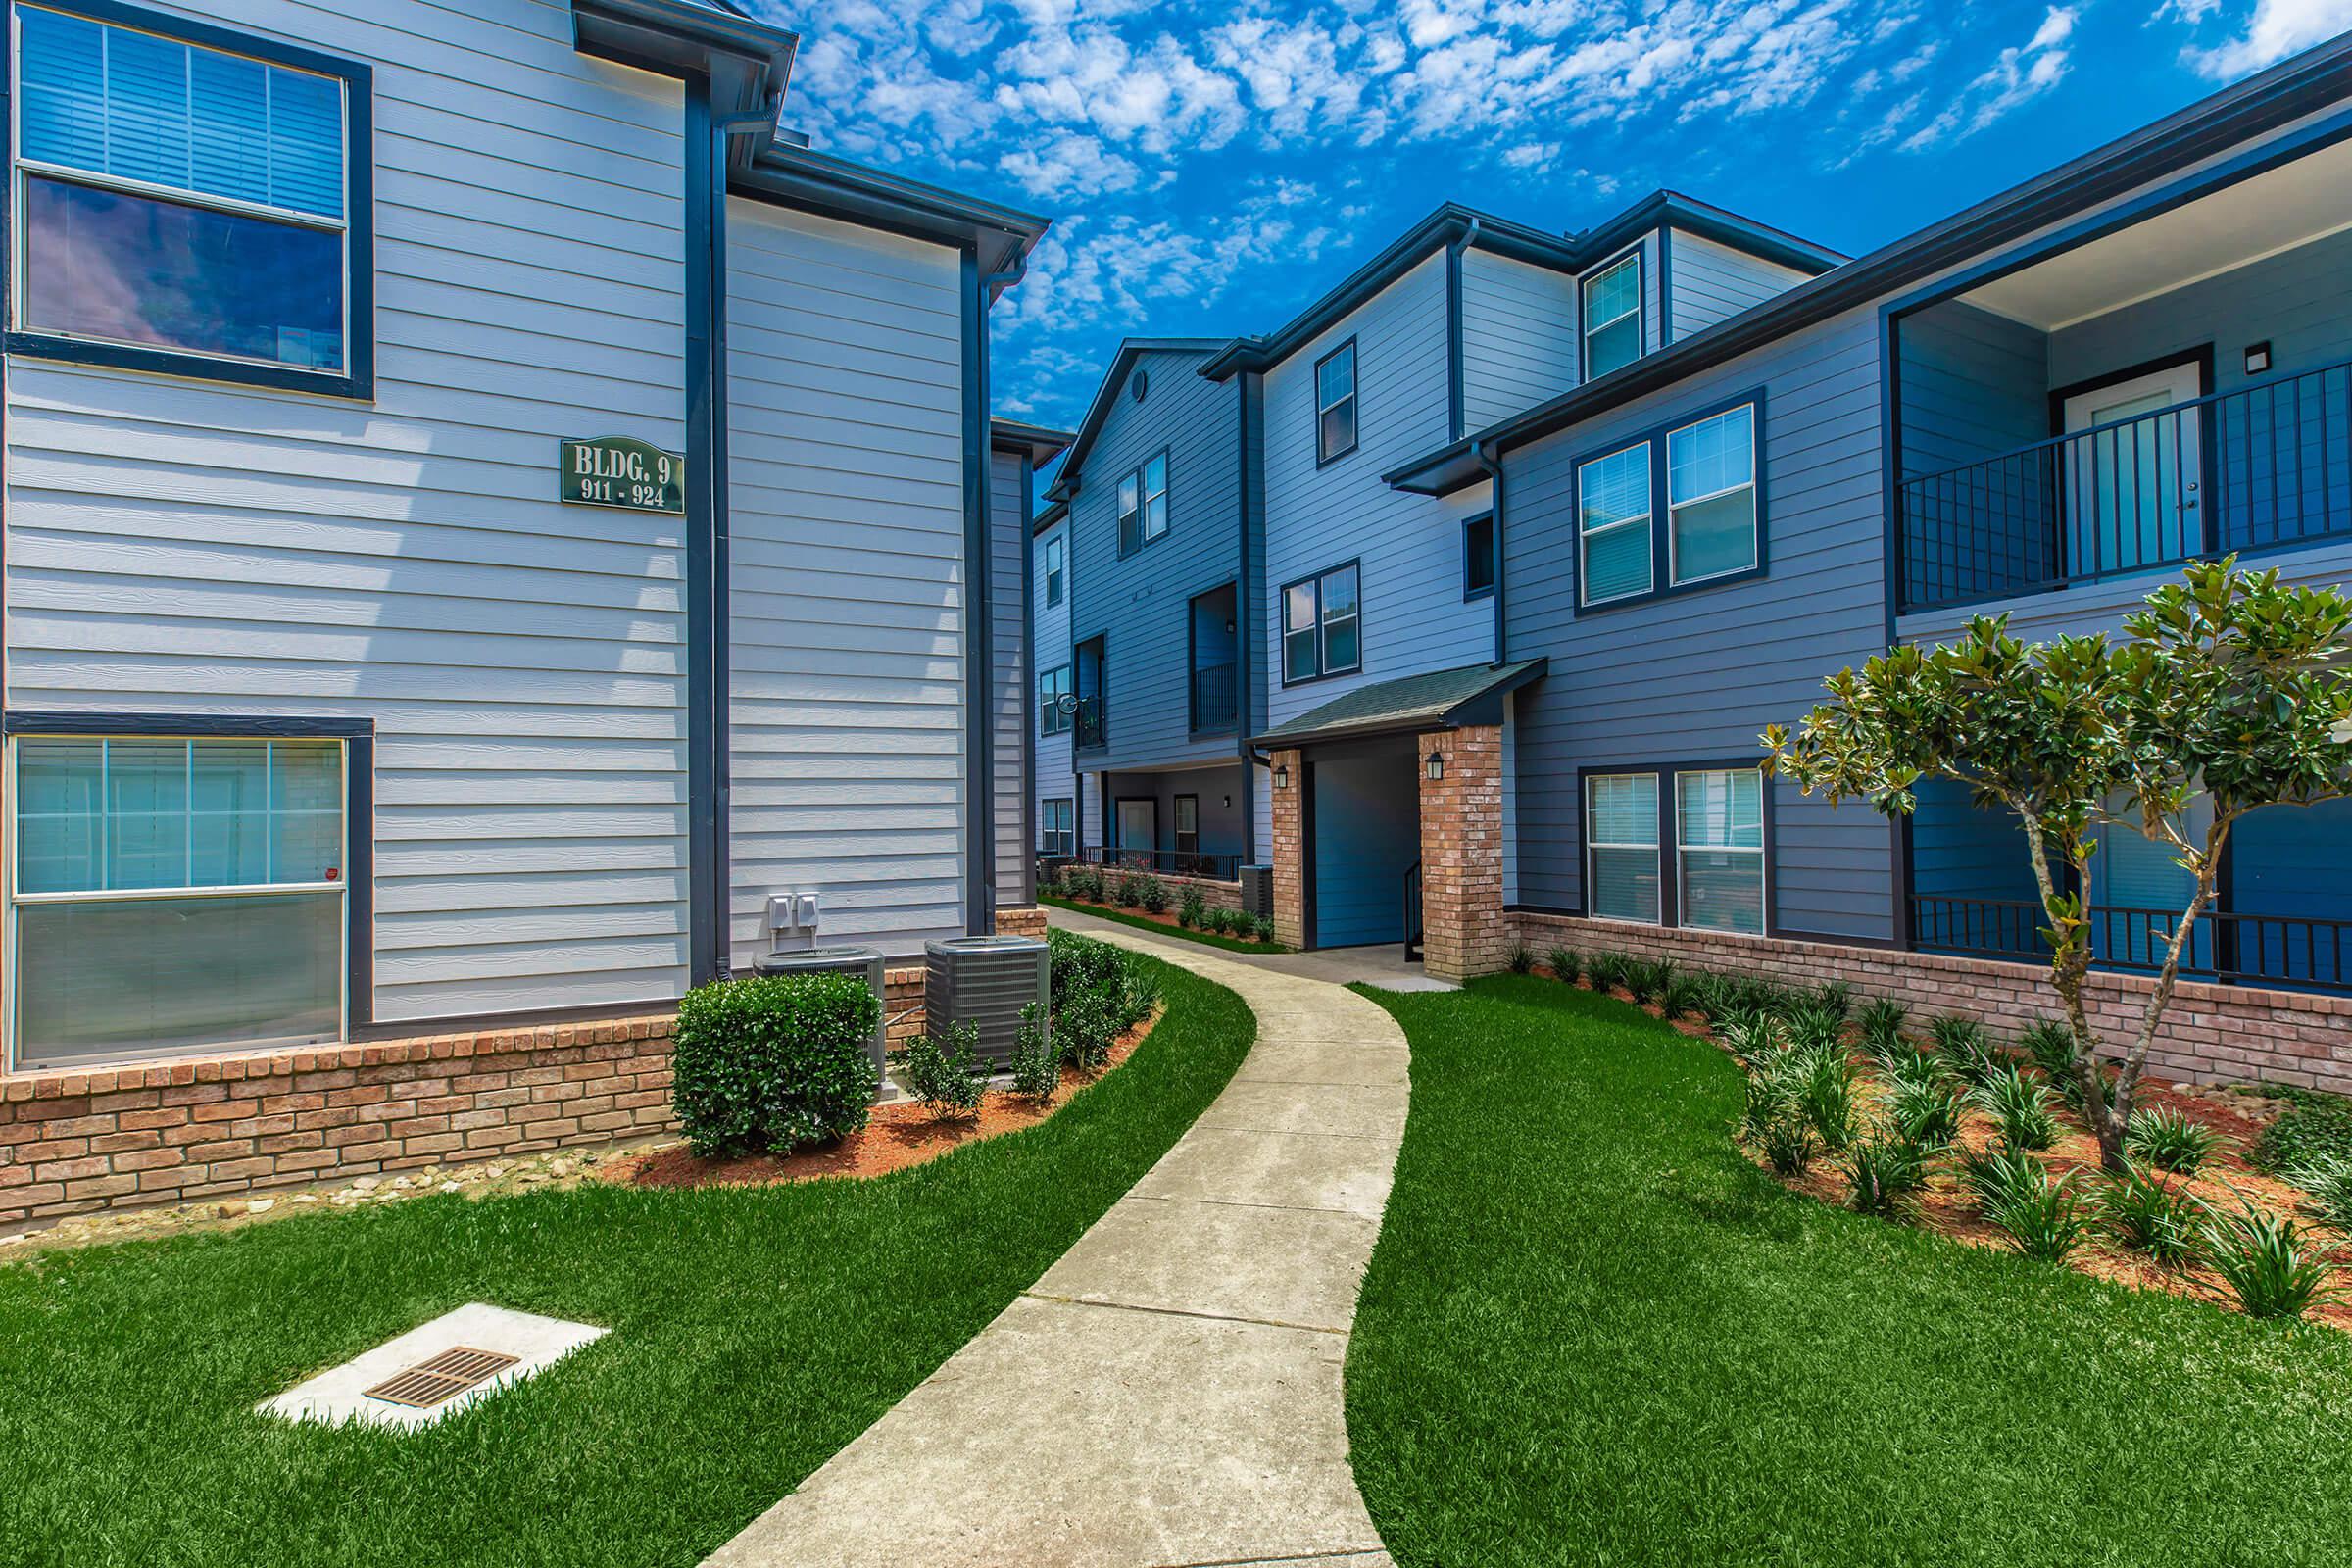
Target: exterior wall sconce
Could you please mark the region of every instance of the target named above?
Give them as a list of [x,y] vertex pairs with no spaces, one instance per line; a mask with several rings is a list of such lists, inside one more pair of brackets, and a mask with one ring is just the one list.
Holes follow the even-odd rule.
[[1425,766],[1427,778],[1431,781],[1442,781],[1445,775],[1445,760],[1441,752],[1433,749],[1426,759]]
[[1287,764],[1278,764],[1272,769],[1273,787],[1278,790],[1288,789],[1290,781],[1290,771]]
[[2270,370],[2272,364],[2272,346],[2269,340],[2245,347],[2243,360],[2245,372],[2250,375],[2264,373]]

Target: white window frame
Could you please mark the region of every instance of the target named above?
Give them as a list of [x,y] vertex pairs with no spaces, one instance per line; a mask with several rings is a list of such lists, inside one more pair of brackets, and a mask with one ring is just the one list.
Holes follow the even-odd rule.
[[[1761,437],[1760,411],[1754,402],[1741,402],[1680,424],[1665,432],[1661,445],[1667,494],[1666,536],[1668,555],[1668,586],[1679,587],[1755,571],[1761,560],[1761,525],[1757,479],[1757,448]],[[1679,543],[1674,516],[1680,511],[1742,491],[1749,492],[1750,560],[1744,564],[1692,576],[1683,576],[1679,564]],[[1745,481],[1702,495],[1678,499],[1673,493],[1674,476],[1673,442],[1677,435],[1743,412],[1748,416],[1748,475]]]
[[[1122,476],[1117,483],[1114,504],[1117,525],[1116,552],[1122,558],[1136,553],[1144,544],[1140,470],[1134,470]],[[1129,519],[1133,519],[1132,544]]]
[[[1588,918],[1615,920],[1624,923],[1664,926],[1665,901],[1663,897],[1663,845],[1656,825],[1653,821],[1651,842],[1644,844],[1602,842],[1593,838],[1593,786],[1603,778],[1648,778],[1656,782],[1657,770],[1640,767],[1588,772],[1585,776],[1582,834],[1585,844],[1585,906]],[[1599,914],[1595,896],[1594,851],[1601,850],[1647,851],[1652,856],[1653,875],[1658,881],[1657,913],[1646,922],[1625,916]]]
[[1063,538],[1056,533],[1046,541],[1045,550],[1046,604],[1050,607],[1061,604],[1065,591],[1066,551]]
[[[1069,856],[1075,854],[1075,827],[1074,801],[1072,797],[1049,797],[1042,802],[1040,854],[1051,856]],[[1060,839],[1060,848],[1054,847],[1056,838]]]
[[[1579,606],[1603,605],[1649,596],[1657,592],[1654,527],[1657,504],[1654,445],[1647,437],[1578,462],[1576,471],[1578,554],[1576,563]],[[1585,475],[1589,469],[1633,451],[1641,451],[1646,509],[1641,514],[1593,528],[1588,528]],[[1641,588],[1596,598],[1591,594],[1588,546],[1591,539],[1637,528],[1642,530],[1649,547],[1649,581]]]
[[[39,339],[93,344],[200,361],[314,375],[325,380],[354,377],[357,355],[353,320],[356,280],[352,245],[352,81],[344,76],[231,48],[60,6],[12,7],[9,16],[9,80],[17,86],[10,109],[10,191],[15,217],[11,238],[9,329]],[[37,9],[96,24],[327,81],[336,87],[344,212],[337,218],[23,157],[22,28],[20,11]],[[332,233],[339,237],[342,262],[340,363],[330,368],[26,324],[28,226],[24,220],[26,176],[42,178]]]
[[[1770,783],[1756,767],[1683,767],[1674,770],[1673,812],[1677,875],[1676,923],[1679,928],[1715,931],[1736,935],[1768,936],[1771,925],[1771,875],[1766,823]],[[1754,847],[1705,844],[1690,846],[1683,841],[1683,795],[1685,779],[1712,775],[1731,775],[1740,773],[1754,774],[1758,780],[1758,843]],[[1693,849],[1710,854],[1754,855],[1758,864],[1758,926],[1755,932],[1741,932],[1732,927],[1703,924],[1690,919],[1686,858]]]
[[[0,917],[5,919],[7,997],[0,1000],[0,1023],[5,1029],[5,1058],[11,1070],[20,1070],[21,1056],[18,1020],[25,988],[15,978],[21,975],[19,908],[26,906],[188,899],[220,899],[327,894],[337,895],[337,1041],[350,1040],[352,1004],[350,963],[351,909],[349,877],[330,881],[89,890],[26,893],[18,887],[21,858],[17,819],[23,798],[18,774],[22,741],[171,743],[191,741],[268,742],[280,740],[334,745],[337,758],[337,809],[342,828],[341,867],[352,864],[351,750],[348,738],[334,736],[200,734],[31,731],[5,737],[6,810],[0,816],[6,835],[5,898],[0,900]],[[197,1058],[194,1053],[109,1058],[122,1063],[165,1063]],[[104,1070],[103,1062],[61,1068],[65,1071]],[[106,840],[102,826],[99,841],[102,866]],[[223,1054],[252,1048],[224,1044]],[[101,799],[105,795],[103,761]]]
[[[1147,545],[1166,535],[1170,529],[1172,514],[1170,502],[1169,452],[1164,449],[1144,463],[1138,469],[1138,484],[1141,497],[1141,543]],[[1159,502],[1159,520],[1155,529],[1152,524],[1154,501]],[[1155,466],[1158,470],[1158,488],[1153,490],[1152,475]]]
[[[1315,406],[1315,449],[1318,467],[1337,461],[1359,449],[1361,436],[1360,365],[1356,340],[1350,337],[1314,362],[1310,372],[1313,379],[1311,393]],[[1326,453],[1323,446],[1324,416],[1344,403],[1350,405],[1349,440],[1346,446]],[[1347,357],[1348,368],[1348,392],[1328,402],[1322,397],[1323,368],[1343,355]]]
[[[1064,662],[1042,671],[1039,677],[1039,709],[1041,720],[1039,732],[1042,738],[1067,734],[1073,726],[1074,715],[1062,707],[1062,700],[1069,696],[1073,688],[1074,671],[1072,663]],[[1060,677],[1049,701],[1047,683],[1055,682],[1055,676]]]
[[[1592,338],[1631,317],[1637,318],[1636,353],[1629,366],[1648,354],[1645,313],[1646,262],[1643,251],[1638,247],[1579,279],[1578,312],[1580,322],[1580,382],[1592,380]],[[1585,306],[1593,284],[1628,267],[1635,269],[1637,283],[1633,307],[1599,323],[1592,322]],[[1627,368],[1621,365],[1602,374]]]

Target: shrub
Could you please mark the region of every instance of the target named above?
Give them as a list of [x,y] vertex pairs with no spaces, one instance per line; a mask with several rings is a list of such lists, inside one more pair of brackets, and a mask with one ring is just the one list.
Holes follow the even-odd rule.
[[1058,1090],[1060,1081],[1060,1051],[1052,1041],[1045,1012],[1039,1004],[1033,1002],[1024,1005],[1007,1064],[1014,1093],[1040,1105],[1050,1104]]
[[1514,942],[1507,954],[1506,963],[1511,974],[1528,975],[1533,969],[1535,960],[1532,950],[1523,942]]
[[1565,984],[1574,985],[1582,975],[1582,964],[1578,953],[1564,947],[1553,947],[1547,954],[1546,962],[1555,979]]
[[1143,877],[1133,872],[1126,872],[1119,877],[1115,890],[1115,901],[1120,906],[1132,909],[1141,906],[1143,899]]
[[1800,1061],[1801,1085],[1796,1096],[1800,1107],[1827,1152],[1835,1154],[1844,1150],[1853,1137],[1856,1110],[1853,1070],[1841,1047],[1804,1051]]
[[1847,1018],[1853,1007],[1856,989],[1846,981],[1830,981],[1818,988],[1811,996],[1811,1003],[1818,1009],[1841,1021]]
[[971,1116],[977,1112],[984,1095],[986,1074],[977,1057],[978,1027],[969,1020],[951,1025],[945,1037],[927,1033],[890,1055],[909,1089],[935,1118]]
[[1792,1084],[1786,1073],[1758,1070],[1747,1074],[1741,1126],[1742,1136],[1759,1143],[1771,1122],[1794,1113]]
[[1594,991],[1605,993],[1613,992],[1624,980],[1627,961],[1623,956],[1611,953],[1602,953],[1592,956],[1586,965],[1587,978]]
[[1739,1015],[1726,1020],[1719,1028],[1723,1046],[1753,1068],[1759,1068],[1781,1055],[1786,1045],[1779,1023],[1768,1015],[1751,1013]]
[[1213,906],[1206,910],[1203,923],[1204,928],[1213,934],[1225,934],[1232,929],[1236,912],[1221,906]]
[[2128,1163],[2125,1171],[2109,1177],[2096,1201],[2096,1216],[2102,1228],[2123,1248],[2147,1253],[2154,1261],[2169,1267],[2185,1266],[2198,1258],[2200,1226],[2211,1216],[2207,1205],[2187,1192],[2174,1189],[2137,1163]]
[[1991,1069],[1969,1098],[1999,1122],[2004,1141],[2020,1149],[2034,1151],[2046,1150],[2055,1142],[2058,1128],[2048,1090],[2014,1065],[2002,1064]]
[[1101,868],[1082,864],[1075,864],[1065,869],[1062,885],[1067,896],[1074,900],[1101,904],[1104,897],[1104,878]]
[[2219,1134],[2167,1107],[2132,1111],[2124,1140],[2127,1154],[2164,1170],[2194,1176],[2222,1142]]
[[1864,1213],[1888,1213],[1903,1198],[1925,1184],[1926,1152],[1890,1129],[1881,1128],[1866,1136],[1854,1139],[1846,1152],[1845,1169],[1852,1186],[1851,1206]]
[[2206,1258],[2230,1286],[2247,1315],[2262,1318],[2300,1318],[2314,1303],[2334,1298],[2333,1268],[2308,1250],[2308,1232],[2288,1216],[2272,1215],[2247,1203],[2239,1212],[2221,1214],[2200,1229]]
[[1626,965],[1620,981],[1627,991],[1632,1001],[1638,1004],[1645,1004],[1655,999],[1671,971],[1666,965],[1635,960]]
[[2304,1091],[2272,1091],[2266,1086],[2266,1092],[2284,1092],[2293,1103],[2263,1131],[2253,1152],[2253,1162],[2265,1171],[2279,1175],[2328,1157],[2352,1160],[2352,1101]]
[[1809,1167],[1817,1152],[1815,1133],[1809,1123],[1798,1114],[1783,1113],[1773,1117],[1763,1126],[1759,1141],[1762,1152],[1773,1169],[1784,1176],[1801,1174]]
[[2352,1232],[2352,1159],[2341,1155],[2322,1155],[2286,1174],[2286,1178],[2309,1196],[2305,1210],[2340,1232]]
[[1188,887],[1183,893],[1178,908],[1178,922],[1181,927],[1189,929],[1202,925],[1206,909],[1205,900],[1200,889]]
[[2038,1189],[2048,1175],[2043,1165],[2030,1154],[2012,1147],[1996,1145],[1980,1152],[1962,1153],[1957,1162],[1957,1186],[1987,1215]]
[[1895,1127],[1905,1139],[1931,1150],[1948,1147],[1958,1135],[1964,1109],[1958,1091],[1937,1076],[1904,1076],[1894,1079],[1891,1113]]
[[1943,1015],[1933,1020],[1930,1030],[1937,1051],[1955,1076],[1971,1085],[1981,1084],[1999,1062],[1999,1055],[1986,1029],[1978,1020],[1958,1015]]
[[2064,1085],[2075,1080],[2077,1046],[2071,1029],[2061,1021],[2039,1017],[2021,1033],[2019,1043],[2030,1058],[2054,1085]]
[[1997,1206],[1987,1207],[1987,1214],[2025,1256],[2060,1263],[2083,1241],[2089,1223],[2072,1178],[2054,1178],[2036,1164],[2037,1181],[2015,1192]]
[[1275,941],[1276,928],[1274,918],[1269,915],[1251,916],[1255,940],[1262,944],[1271,944]]
[[881,1004],[860,976],[822,973],[753,977],[700,986],[681,999],[672,1044],[672,1103],[695,1154],[708,1157],[772,1151],[782,1152],[863,1129],[877,1089],[868,1045],[879,1022]]
[[1662,1011],[1669,1018],[1678,1018],[1693,1012],[1703,1012],[1708,977],[1679,973],[1672,976],[1659,995]]
[[1862,1006],[1856,1016],[1856,1021],[1865,1036],[1899,1037],[1909,1011],[1902,1003],[1889,999],[1876,999]]
[[1152,914],[1165,913],[1169,904],[1169,895],[1165,884],[1157,875],[1146,874],[1139,879],[1138,901],[1143,909]]
[[1789,1040],[1799,1049],[1816,1050],[1841,1049],[1843,1041],[1843,1024],[1840,1017],[1813,1006],[1803,1006],[1796,1009],[1787,1016],[1787,1029]]

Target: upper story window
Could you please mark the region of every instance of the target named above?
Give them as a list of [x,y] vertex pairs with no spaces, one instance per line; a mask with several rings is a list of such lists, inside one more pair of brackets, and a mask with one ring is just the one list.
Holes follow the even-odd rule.
[[133,26],[31,5],[14,10],[16,272],[11,347],[15,352],[207,377],[365,396],[369,266],[365,197],[368,79],[366,69],[158,16]]
[[1119,480],[1117,495],[1119,550],[1122,555],[1130,554],[1165,535],[1169,528],[1169,455],[1164,450]]
[[1463,596],[1465,601],[1489,596],[1494,591],[1496,576],[1494,528],[1493,514],[1489,513],[1467,519],[1463,526]]
[[1316,416],[1317,465],[1329,463],[1353,451],[1358,444],[1358,415],[1355,341],[1350,339],[1317,362],[1314,368],[1317,418]]
[[1060,605],[1064,596],[1066,557],[1064,539],[1057,534],[1048,539],[1044,547],[1044,567],[1046,602],[1049,607]]
[[1361,659],[1358,567],[1352,563],[1290,584],[1284,588],[1283,676],[1286,684],[1359,669]]
[[1071,727],[1071,705],[1067,700],[1071,694],[1071,666],[1064,664],[1041,673],[1039,680],[1039,732],[1043,737],[1066,733]]
[[1642,308],[1643,279],[1642,252],[1636,250],[1586,278],[1582,286],[1584,374],[1587,381],[1639,360],[1644,350]]
[[[1760,405],[1753,399],[1643,435],[1624,446],[1579,462],[1576,466],[1580,608],[1632,600],[1753,574],[1762,564],[1757,439]],[[1657,497],[1665,501],[1666,528],[1656,528]]]

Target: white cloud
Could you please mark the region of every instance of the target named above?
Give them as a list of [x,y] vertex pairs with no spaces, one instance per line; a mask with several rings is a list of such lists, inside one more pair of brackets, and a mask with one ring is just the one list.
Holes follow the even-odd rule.
[[[2352,0],[2258,0],[2242,33],[2210,50],[2189,47],[2182,56],[2198,72],[2216,80],[2230,80],[2263,68],[2352,27]],[[2173,12],[2192,26],[2217,10],[2219,0],[2176,0]]]
[[1919,151],[1939,147],[1983,131],[2018,107],[2050,91],[2064,79],[2070,64],[2068,46],[2079,15],[2075,8],[2052,6],[2026,44],[2002,50],[1992,66],[1969,83],[1939,113],[1902,141],[1904,150]]

